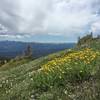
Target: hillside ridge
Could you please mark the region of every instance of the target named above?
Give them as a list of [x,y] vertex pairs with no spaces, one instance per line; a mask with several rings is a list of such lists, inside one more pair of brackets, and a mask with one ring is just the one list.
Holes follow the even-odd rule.
[[0,100],[60,100],[99,100],[100,96],[100,70],[100,48],[99,43],[100,45],[100,40],[98,39],[94,39],[86,46],[76,46],[76,48],[71,49],[58,52],[32,61],[27,61],[29,62],[20,65],[9,67],[11,66],[1,67],[0,70]]

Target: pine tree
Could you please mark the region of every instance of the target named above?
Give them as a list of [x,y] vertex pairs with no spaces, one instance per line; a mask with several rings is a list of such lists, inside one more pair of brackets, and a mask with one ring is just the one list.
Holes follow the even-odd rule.
[[81,39],[79,35],[78,40],[78,45],[82,44],[80,42]]
[[90,35],[91,38],[93,38],[93,32],[91,32]]
[[25,52],[25,56],[30,57],[32,57],[32,49],[30,45],[28,45],[26,51]]

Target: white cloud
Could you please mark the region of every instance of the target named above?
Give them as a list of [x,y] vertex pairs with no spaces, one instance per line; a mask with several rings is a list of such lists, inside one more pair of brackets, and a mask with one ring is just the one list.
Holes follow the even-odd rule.
[[0,35],[0,38],[9,38],[16,39],[20,39],[24,37],[20,35],[11,35],[7,34],[9,35],[5,34],[7,35]]
[[0,16],[0,23],[5,26],[11,31],[13,32],[17,32],[22,33],[26,35],[33,34],[41,34],[60,35],[70,37],[76,37],[79,35],[83,35],[84,33],[89,31],[90,29],[96,32],[96,30],[100,31],[99,28],[99,23],[98,21],[100,17],[99,13],[100,11],[100,0],[36,0],[13,0],[15,1],[9,0],[2,0],[0,6],[1,10],[0,11],[1,15]]
[[0,25],[0,33],[3,33],[8,32],[7,28],[1,24]]
[[100,34],[100,20],[92,24],[91,29],[94,33],[99,34]]
[[54,11],[53,9],[52,13],[49,13],[46,20],[45,21],[46,33],[50,32],[50,34],[54,34],[54,35],[58,33],[59,36],[59,34],[68,36],[72,35],[73,36],[77,35],[76,36],[80,34],[80,33],[84,33],[87,29],[87,27],[91,26],[91,25],[95,20],[96,18],[97,20],[97,17],[95,13],[98,9],[96,11],[92,8],[92,4],[96,1],[92,0],[87,0],[89,1],[85,0],[84,1],[80,0],[69,0],[69,2],[67,2],[64,0],[63,1],[62,3],[62,1],[55,4]]

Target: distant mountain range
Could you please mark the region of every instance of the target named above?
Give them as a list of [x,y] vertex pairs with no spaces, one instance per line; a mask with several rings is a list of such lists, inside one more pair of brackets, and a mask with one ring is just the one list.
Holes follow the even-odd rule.
[[62,50],[74,47],[75,43],[60,43],[62,44],[58,43],[59,44],[55,43],[33,43],[35,42],[31,43],[33,42],[29,43],[27,42],[23,42],[9,41],[0,41],[0,58],[5,57],[9,58],[13,58],[19,55],[22,55],[23,53],[26,49],[29,44],[32,48],[33,52],[33,57],[36,58],[43,56],[45,56],[51,53],[52,53]]

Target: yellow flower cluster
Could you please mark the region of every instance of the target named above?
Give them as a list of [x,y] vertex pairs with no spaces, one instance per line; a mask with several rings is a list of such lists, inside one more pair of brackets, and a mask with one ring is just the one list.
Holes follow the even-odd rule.
[[[97,52],[96,50],[96,52],[91,49],[87,48],[86,49],[78,51],[75,51],[71,53],[68,53],[62,57],[58,58],[54,58],[54,59],[48,62],[44,65],[42,66],[40,70],[47,73],[50,72],[54,72],[59,69],[59,72],[60,70],[63,74],[64,73],[63,66],[63,65],[68,64],[72,64],[73,62],[73,66],[75,64],[76,65],[82,63],[87,64],[85,65],[92,64],[90,63],[96,59],[96,56],[97,58],[99,54],[100,56],[100,52]],[[71,69],[71,67],[66,68],[69,69]]]

